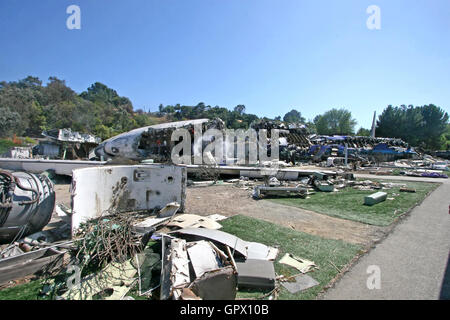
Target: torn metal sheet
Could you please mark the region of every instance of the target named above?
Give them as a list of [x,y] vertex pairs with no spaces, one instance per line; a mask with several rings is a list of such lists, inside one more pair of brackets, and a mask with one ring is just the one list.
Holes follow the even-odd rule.
[[55,211],[58,216],[61,217],[69,216],[69,218],[72,214],[72,213],[71,209],[67,207],[63,204],[57,204],[55,208]]
[[162,255],[161,278],[160,300],[166,300],[170,298],[171,294],[171,283],[170,276],[172,265],[171,267],[170,252],[170,244],[173,238],[169,236],[162,235],[161,239],[162,247]]
[[183,214],[175,217],[172,220],[167,226],[172,226],[182,228],[182,229],[187,228],[200,228],[215,229],[219,229],[223,226],[213,220],[206,217],[201,216],[193,214]]
[[293,267],[299,270],[300,272],[305,273],[316,267],[315,262],[311,261],[301,258],[291,255],[293,254],[286,253],[284,257],[278,262],[280,263],[288,265]]
[[236,296],[237,283],[237,279],[236,274],[232,266],[228,266],[217,270],[207,272],[203,274],[203,276],[193,281],[193,282],[189,287],[195,295],[199,297],[204,300],[234,300]]
[[275,276],[274,263],[271,261],[252,259],[248,259],[244,262],[236,262],[237,269],[238,275],[238,286],[243,287],[263,289],[273,289],[275,286]]
[[187,249],[190,261],[194,270],[195,274],[197,278],[201,277],[204,273],[210,271],[215,270],[220,268],[222,264],[221,260],[217,253],[214,249],[207,241],[201,240],[202,241],[188,243],[188,247]]
[[173,238],[169,236],[162,236],[162,254],[163,256],[161,274],[161,287],[160,296],[161,300],[166,300],[171,298],[175,299],[179,299],[182,293],[182,289],[188,286],[190,282],[189,261],[186,245],[186,241],[182,239]]
[[42,132],[42,135],[53,140],[61,141],[66,142],[83,143],[87,143],[98,144],[101,142],[101,138],[97,137],[93,135],[81,133],[73,131],[69,128],[65,128],[63,129],[54,129]]
[[159,226],[170,219],[170,217],[167,217],[163,218],[150,218],[146,219],[143,221],[133,225],[133,229],[135,232],[142,233],[146,233],[152,230],[156,227]]
[[10,246],[2,251],[0,254],[0,258],[2,259],[16,256],[20,255],[24,253],[19,247],[20,246],[15,244],[11,246]]
[[59,267],[62,263],[63,255],[66,251],[59,251],[56,246],[54,247],[45,248],[17,255],[2,259],[0,259],[0,284],[6,283],[9,281],[21,278],[43,270],[47,270]]
[[254,242],[249,242],[247,246],[247,250],[248,254],[247,259],[251,259],[270,260],[275,260],[278,253],[279,249],[278,249],[274,247],[269,247],[263,244]]
[[74,170],[71,190],[72,196],[72,231],[76,230],[82,222],[115,212],[147,211],[164,208],[169,203],[176,202],[180,204],[179,211],[183,212],[186,192],[186,169],[181,167],[168,165],[132,165],[130,166],[107,166]]
[[170,276],[172,285],[172,292],[174,299],[178,299],[180,296],[182,291],[181,289],[189,285],[190,281],[189,266],[189,262],[186,247],[186,241],[181,239],[172,239],[171,244],[171,249],[170,256],[172,267]]
[[24,238],[20,241],[32,245],[40,245],[45,244],[49,245],[58,241],[70,239],[71,235],[71,228],[69,223],[60,222],[52,225],[52,226],[48,225],[45,230],[34,233]]
[[275,259],[278,249],[264,245],[264,244],[253,242],[247,242],[233,235],[218,230],[198,228],[190,228],[188,229],[183,229],[174,231],[171,233],[177,233],[183,237],[207,239],[230,247],[232,252],[236,251],[246,258],[252,257],[254,259],[270,260]]
[[281,282],[281,285],[285,288],[291,293],[294,294],[300,291],[303,291],[312,287],[319,285],[319,282],[318,282],[307,274],[300,274],[295,277],[293,282],[287,281]]
[[247,257],[247,249],[248,243],[233,235],[217,230],[201,228],[190,228],[186,229],[177,230],[172,232],[180,235],[180,236],[206,239],[226,245],[230,247],[232,251],[238,251],[242,256]]
[[176,202],[173,202],[166,205],[166,206],[159,211],[158,216],[160,218],[171,217],[177,213],[180,207],[180,204]]

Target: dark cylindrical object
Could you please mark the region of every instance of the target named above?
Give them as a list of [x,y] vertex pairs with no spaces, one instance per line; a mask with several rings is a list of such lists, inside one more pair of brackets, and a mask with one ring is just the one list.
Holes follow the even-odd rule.
[[1,184],[0,193],[0,243],[8,243],[39,231],[48,224],[52,216],[55,204],[55,194],[52,183],[46,176],[34,174],[26,172],[7,172],[0,169],[0,180]]

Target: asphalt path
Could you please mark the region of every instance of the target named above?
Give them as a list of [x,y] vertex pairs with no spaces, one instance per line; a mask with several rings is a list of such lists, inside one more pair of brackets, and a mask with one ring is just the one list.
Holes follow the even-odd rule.
[[449,212],[450,198],[450,179],[363,175],[356,175],[360,178],[375,179],[386,179],[412,181],[443,182],[440,186],[418,206],[413,209],[408,216],[399,223],[388,236],[367,254],[360,258],[338,282],[323,295],[322,299],[365,300],[423,299],[427,300],[450,299],[450,216]]

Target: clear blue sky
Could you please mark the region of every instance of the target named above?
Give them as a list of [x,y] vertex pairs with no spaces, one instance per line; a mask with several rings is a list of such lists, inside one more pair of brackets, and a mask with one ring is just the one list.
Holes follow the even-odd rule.
[[[373,110],[379,114],[389,104],[397,105],[404,104],[422,105],[433,103],[450,112],[450,0],[408,1],[393,0],[315,1],[287,0],[70,0],[0,0],[0,80],[14,81],[30,75],[37,76],[46,82],[49,76],[58,76],[79,93],[98,80],[131,99],[135,107],[155,111],[160,103],[194,105],[199,102],[231,108],[239,104],[246,104],[246,112],[269,117],[282,116],[294,107],[309,119],[334,107],[350,109],[359,126],[370,128]],[[81,7],[81,30],[68,30],[66,26],[66,9],[71,3]],[[365,26],[369,15],[365,11],[370,4],[381,8],[381,30],[370,30]]]

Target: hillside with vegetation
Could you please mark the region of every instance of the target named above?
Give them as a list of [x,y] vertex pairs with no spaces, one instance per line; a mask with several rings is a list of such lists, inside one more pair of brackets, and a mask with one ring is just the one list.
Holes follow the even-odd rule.
[[[246,106],[241,104],[229,109],[224,107],[207,105],[201,102],[194,106],[182,105],[159,105],[157,111],[150,112],[134,108],[130,99],[119,95],[115,90],[97,82],[79,94],[66,85],[65,81],[51,76],[45,85],[38,77],[29,76],[24,79],[16,81],[0,81],[0,138],[10,138],[1,140],[3,144],[11,144],[14,136],[39,137],[43,130],[67,128],[83,133],[90,133],[105,139],[136,128],[164,122],[204,118],[221,118],[229,129],[248,128],[253,121],[264,120],[305,124],[311,133],[326,135],[352,135],[356,134],[369,135],[369,130],[364,128],[355,129],[357,124],[350,111],[343,108],[333,108],[321,115],[317,115],[313,120],[307,121],[298,110],[293,109],[285,114],[283,118],[279,115],[273,119],[261,118],[254,114],[246,113]],[[439,107],[432,104],[418,107],[411,106],[387,107],[379,117],[377,124],[377,136],[401,138],[413,145],[431,149],[445,149],[450,147],[450,129],[448,113]]]

